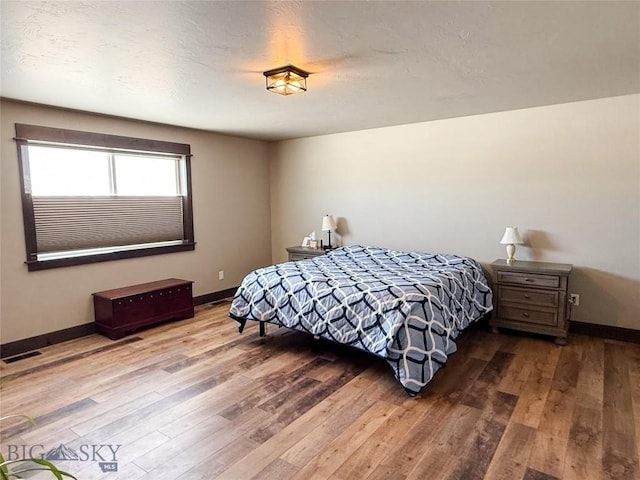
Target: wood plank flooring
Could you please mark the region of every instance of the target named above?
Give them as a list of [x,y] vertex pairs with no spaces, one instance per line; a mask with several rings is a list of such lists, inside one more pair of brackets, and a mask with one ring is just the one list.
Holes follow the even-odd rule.
[[1,424],[1,449],[6,458],[30,449],[35,456],[61,445],[78,454],[79,459],[56,462],[82,480],[339,479],[458,479],[551,480],[555,479],[640,480],[640,345],[572,335],[566,348],[557,346],[549,339],[513,333],[491,334],[479,326],[466,332],[458,342],[459,350],[416,399],[409,397],[393,377],[390,367],[382,360],[351,349],[313,341],[306,335],[270,326],[267,337],[259,338],[257,325],[249,324],[243,334],[237,334],[237,323],[227,318],[228,303],[198,307],[194,319],[160,325],[114,342],[97,334],[41,349],[41,355],[6,364],[0,361],[1,415],[17,413],[33,416],[35,426],[11,418]]

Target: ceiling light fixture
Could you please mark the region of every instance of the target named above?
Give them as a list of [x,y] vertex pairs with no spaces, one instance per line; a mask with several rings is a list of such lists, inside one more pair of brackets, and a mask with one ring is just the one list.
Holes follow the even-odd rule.
[[309,73],[292,65],[281,67],[267,71],[263,73],[266,78],[266,89],[275,93],[283,95],[288,95],[303,92],[307,90],[306,78],[309,76]]

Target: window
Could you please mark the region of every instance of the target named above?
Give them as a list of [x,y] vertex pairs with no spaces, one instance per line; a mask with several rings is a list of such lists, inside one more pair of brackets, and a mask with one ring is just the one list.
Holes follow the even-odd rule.
[[28,270],[35,270],[194,249],[190,172],[190,145],[17,124],[16,137],[21,168],[22,199]]

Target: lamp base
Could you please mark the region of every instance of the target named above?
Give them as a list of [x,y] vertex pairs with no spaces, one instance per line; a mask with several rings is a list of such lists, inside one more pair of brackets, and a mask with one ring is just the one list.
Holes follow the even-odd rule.
[[328,234],[328,244],[323,246],[324,251],[325,250],[329,250],[333,248],[333,247],[331,244],[331,232],[329,229]]
[[514,244],[509,244],[506,246],[507,258],[506,263],[511,264],[515,262],[515,254],[516,248]]

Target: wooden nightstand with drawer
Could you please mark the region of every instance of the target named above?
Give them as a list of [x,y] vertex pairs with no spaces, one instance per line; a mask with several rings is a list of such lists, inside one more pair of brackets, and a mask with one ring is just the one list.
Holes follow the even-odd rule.
[[312,258],[323,255],[328,251],[320,248],[313,248],[297,246],[293,246],[291,247],[287,247],[286,249],[288,253],[288,261],[295,261],[307,259]]
[[489,324],[494,332],[500,327],[554,336],[556,344],[565,345],[569,325],[568,290],[568,278],[573,266],[568,264],[522,261],[516,261],[510,264],[503,260],[496,260],[491,265],[494,275],[494,311]]

